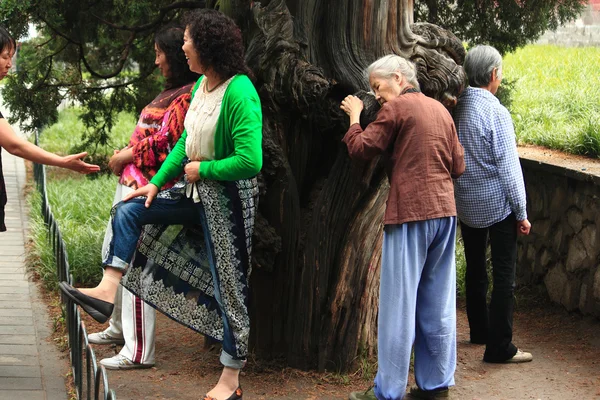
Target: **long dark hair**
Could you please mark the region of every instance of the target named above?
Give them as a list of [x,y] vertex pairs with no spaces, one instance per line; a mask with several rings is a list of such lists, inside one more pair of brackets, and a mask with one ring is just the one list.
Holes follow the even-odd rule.
[[2,52],[8,48],[10,50],[16,50],[16,41],[4,27],[0,25],[0,52]]
[[182,49],[184,32],[184,28],[181,24],[172,23],[160,29],[155,35],[154,40],[159,49],[165,54],[170,73],[166,80],[166,89],[174,88],[183,86],[191,82],[195,82],[199,77],[197,73],[190,71],[185,55]]
[[208,9],[197,9],[187,13],[184,20],[195,49],[198,54],[200,63],[204,68],[210,68],[224,80],[238,74],[243,74],[253,77],[251,72],[245,61],[243,41],[241,31],[232,19],[219,11]]

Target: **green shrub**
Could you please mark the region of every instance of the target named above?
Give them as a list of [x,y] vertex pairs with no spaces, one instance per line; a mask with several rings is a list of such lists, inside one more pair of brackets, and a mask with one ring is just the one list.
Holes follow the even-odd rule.
[[510,111],[512,109],[513,95],[517,81],[516,79],[511,80],[507,79],[503,79],[502,84],[498,89],[495,96],[499,99],[500,103]]
[[457,230],[456,245],[456,285],[457,295],[460,297],[465,297],[466,295],[465,282],[466,262],[464,250],[463,241],[461,236],[459,230]]
[[581,131],[581,138],[577,147],[577,153],[596,158],[600,157],[600,121],[597,117],[594,121],[594,119],[590,118],[585,126],[584,125]]
[[[101,174],[93,174],[91,179],[59,169],[49,167],[48,172],[48,198],[53,213],[57,221],[66,245],[71,273],[78,284],[93,285],[101,278],[101,248],[118,178],[111,175]],[[47,238],[47,230],[40,214],[41,198],[36,190],[30,197],[31,216],[30,233],[33,243],[27,261],[36,271],[48,287],[56,287],[57,280],[54,256]],[[80,112],[77,108],[68,108],[61,111],[57,123],[45,129],[40,136],[40,146],[49,151],[64,154],[80,151],[84,126],[78,116]],[[131,114],[120,113],[113,129],[110,141],[106,145],[83,149],[90,154],[86,161],[105,165],[114,148],[123,148],[127,143],[135,126],[135,120]]]
[[38,274],[45,286],[55,288],[57,284],[57,275],[54,258],[51,245],[48,241],[48,230],[45,225],[41,213],[41,195],[37,190],[33,190],[28,197],[30,211],[29,228],[29,239],[31,239],[31,244],[28,248],[26,259],[27,268]]
[[[108,160],[113,153],[114,149],[120,149],[127,145],[132,132],[135,127],[136,122],[132,114],[123,112],[118,115],[110,137],[106,144],[87,143],[84,138],[85,134],[85,128],[83,123],[79,117],[81,110],[77,108],[66,108],[59,113],[58,120],[55,124],[44,129],[40,135],[40,147],[52,152],[59,154],[69,154],[87,151],[88,155],[85,160],[86,162],[99,165],[101,169],[101,174],[111,174],[108,164]],[[93,179],[99,176],[97,173],[89,177]]]

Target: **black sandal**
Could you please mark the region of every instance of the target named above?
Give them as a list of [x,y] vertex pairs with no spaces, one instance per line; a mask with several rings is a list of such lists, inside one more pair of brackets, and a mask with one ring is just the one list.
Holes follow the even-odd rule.
[[[242,400],[243,392],[241,386],[239,386],[233,393],[231,396],[226,399],[227,400]],[[218,400],[210,396],[206,395],[203,400]]]

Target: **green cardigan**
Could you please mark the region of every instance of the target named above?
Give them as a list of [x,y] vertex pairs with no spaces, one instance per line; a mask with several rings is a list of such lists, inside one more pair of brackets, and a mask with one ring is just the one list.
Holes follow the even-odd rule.
[[[224,95],[217,123],[214,141],[215,149],[215,160],[200,161],[199,173],[201,178],[216,180],[232,181],[254,177],[260,170],[262,166],[262,114],[260,100],[255,88],[249,78],[244,75],[236,75],[227,88]],[[159,170],[150,182],[160,188],[166,183],[179,175],[183,169],[182,162],[186,156],[185,147],[187,133],[185,130],[182,135],[168,156]],[[192,99],[202,80],[202,75],[192,90]]]

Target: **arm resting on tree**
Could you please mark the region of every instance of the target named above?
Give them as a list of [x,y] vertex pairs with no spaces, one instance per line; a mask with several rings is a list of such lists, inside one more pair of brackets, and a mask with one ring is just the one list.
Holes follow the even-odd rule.
[[257,99],[248,97],[235,102],[228,111],[229,125],[231,129],[234,150],[232,154],[225,158],[219,160],[201,161],[199,169],[200,178],[229,181],[251,178],[258,174],[262,167],[262,115],[260,103]]
[[185,145],[188,132],[184,131],[173,149],[164,162],[156,174],[151,180],[150,182],[159,188],[163,187],[168,182],[178,176],[183,170],[182,162],[186,155]]
[[352,124],[343,139],[347,146],[350,157],[354,159],[369,160],[387,151],[397,134],[397,125],[395,113],[392,107],[388,104],[384,104],[380,111],[378,112],[376,120],[367,126],[364,132],[359,124]]

